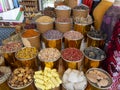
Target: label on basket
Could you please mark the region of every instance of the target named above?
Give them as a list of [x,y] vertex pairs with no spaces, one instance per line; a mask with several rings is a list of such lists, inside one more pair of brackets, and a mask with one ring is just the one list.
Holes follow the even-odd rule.
[[31,45],[29,41],[30,40],[25,39],[27,38],[22,38],[22,39],[24,46],[29,47],[31,47]]

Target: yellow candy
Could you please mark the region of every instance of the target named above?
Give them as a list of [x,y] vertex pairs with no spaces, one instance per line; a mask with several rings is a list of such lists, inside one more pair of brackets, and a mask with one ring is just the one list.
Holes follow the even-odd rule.
[[51,79],[52,83],[56,86],[58,83],[55,78],[52,77]]
[[43,75],[34,75],[35,80],[36,79],[40,79],[43,80],[44,79]]
[[37,71],[36,70],[35,75],[37,74],[40,75],[41,74],[42,76],[43,72],[41,71]]
[[48,90],[59,86],[62,82],[59,77],[59,75],[56,69],[52,69],[47,67],[46,66],[43,72],[41,71],[39,71],[35,72],[34,79],[35,77],[35,83],[38,83],[39,86],[39,83],[41,87],[42,85],[41,89],[44,90]]
[[56,69],[52,69],[52,72],[57,72],[57,70]]
[[56,77],[60,77],[59,76],[57,72],[52,72],[52,76]]
[[55,88],[55,86],[51,80],[47,81],[50,83],[52,88]]
[[49,77],[45,76],[44,77],[43,75],[44,79],[45,82],[49,80]]
[[40,84],[44,84],[44,81],[39,79],[35,79],[35,82]]
[[51,71],[52,70],[48,67],[44,67],[46,68],[43,70],[47,71]]
[[52,77],[52,74],[50,73],[47,74],[48,77]]
[[62,83],[62,82],[59,77],[56,77],[57,82],[60,84]]
[[51,84],[47,84],[47,89],[51,89],[52,88]]
[[36,87],[41,89],[44,90],[45,90],[45,86],[41,84],[37,83],[35,83],[35,85]]

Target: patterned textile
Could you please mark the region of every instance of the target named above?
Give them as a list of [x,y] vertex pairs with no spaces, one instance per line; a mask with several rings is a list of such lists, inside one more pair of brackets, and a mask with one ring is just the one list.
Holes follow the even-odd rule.
[[14,32],[15,32],[15,28],[0,28],[0,45],[2,45],[2,40],[6,39],[7,38]]
[[120,19],[119,22],[117,22],[114,28],[110,42],[108,44],[108,48],[106,52],[107,56],[106,60],[103,62],[105,62],[103,68],[104,68],[112,75],[110,76],[114,76],[115,73],[115,75],[120,73]]
[[119,7],[117,6],[113,6],[109,8],[105,14],[103,18],[102,25],[101,26],[101,30],[105,33],[107,34],[107,41],[105,42],[108,42],[110,40],[112,33],[114,27],[116,22],[120,19],[120,5]]
[[113,3],[106,0],[102,0],[96,7],[93,12],[94,21],[94,25],[96,30],[100,30],[101,25],[102,23],[103,17],[106,11],[111,7]]

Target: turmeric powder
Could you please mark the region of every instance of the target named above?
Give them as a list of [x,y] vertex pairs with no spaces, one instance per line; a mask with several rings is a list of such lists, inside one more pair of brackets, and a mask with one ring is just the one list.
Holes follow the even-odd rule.
[[39,36],[37,35],[41,34],[33,29],[30,29],[26,30],[24,33],[23,31],[22,37],[26,38],[30,37]]

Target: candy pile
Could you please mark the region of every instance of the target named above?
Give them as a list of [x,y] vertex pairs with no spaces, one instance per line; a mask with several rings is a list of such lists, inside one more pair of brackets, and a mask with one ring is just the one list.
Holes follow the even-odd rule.
[[77,70],[72,69],[68,69],[64,72],[63,77],[63,85],[66,90],[84,90],[86,88],[87,84],[87,82],[86,77],[85,77],[83,72],[81,70],[81,72]]
[[36,71],[34,77],[35,82],[35,86],[39,89],[46,90],[52,89],[56,87],[60,87],[59,86],[62,82],[59,77],[59,75],[57,71],[55,70],[57,69],[52,69],[45,67],[44,71]]

